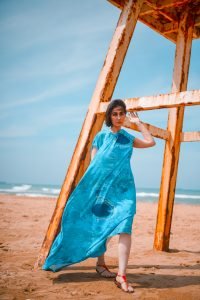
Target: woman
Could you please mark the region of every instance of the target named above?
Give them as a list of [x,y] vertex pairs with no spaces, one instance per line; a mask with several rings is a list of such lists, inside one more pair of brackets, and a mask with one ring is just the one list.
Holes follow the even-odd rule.
[[[137,138],[122,128],[126,117],[126,107],[124,101],[117,99],[109,103],[106,113],[106,122],[107,128],[97,133],[92,143],[91,152],[91,161],[85,173],[69,197],[62,216],[60,232],[55,239],[48,256],[42,268],[44,270],[58,271],[68,266],[79,262],[91,257],[98,257],[96,270],[102,277],[115,277],[115,284],[126,292],[134,292],[133,287],[128,284],[126,277],[126,271],[131,245],[131,237],[133,217],[136,211],[136,195],[134,179],[130,165],[130,160],[133,150],[133,146],[139,148],[144,148],[154,146],[155,142],[152,136],[139,119],[137,113],[130,113],[129,120],[137,125],[144,138],[143,140]],[[108,240],[113,236],[119,234],[119,269],[117,274],[110,272],[105,263],[104,255]]]

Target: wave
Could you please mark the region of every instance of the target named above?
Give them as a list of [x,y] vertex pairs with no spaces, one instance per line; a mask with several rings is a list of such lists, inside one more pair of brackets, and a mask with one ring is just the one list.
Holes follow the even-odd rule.
[[17,193],[16,196],[20,196],[33,197],[43,197],[54,198],[56,197],[52,195],[42,194],[28,193]]
[[32,186],[33,185],[24,185],[20,186],[14,186],[13,189],[15,191],[25,191],[29,190]]
[[60,193],[60,189],[50,188],[42,188],[42,191],[47,192],[51,194],[59,194]]
[[9,189],[3,188],[0,189],[0,191],[5,192],[9,192],[13,193],[18,192],[29,191],[27,190],[31,189],[32,185],[24,185],[26,184],[19,186],[15,186]]
[[[186,199],[200,199],[200,195],[196,195],[184,194],[175,194],[175,198]],[[139,197],[158,197],[159,195],[159,193],[151,193],[139,192],[135,194]]]
[[[56,184],[50,184],[44,183],[46,184],[18,183],[8,183],[0,182],[0,194],[8,194],[20,196],[35,197],[44,197],[57,198],[61,190],[60,185]],[[200,190],[184,189],[176,189],[175,198],[177,203],[181,202],[186,203],[192,204],[192,203],[200,205]],[[148,188],[143,187],[136,189],[136,196],[139,201],[156,202],[159,198],[159,188]]]
[[151,193],[140,192],[136,193],[137,196],[142,197],[157,197],[160,195],[157,193]]

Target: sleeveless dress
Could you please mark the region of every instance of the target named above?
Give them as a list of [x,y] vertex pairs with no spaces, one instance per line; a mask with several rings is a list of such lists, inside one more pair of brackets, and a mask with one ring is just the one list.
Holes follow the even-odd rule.
[[122,128],[114,133],[108,126],[97,133],[93,140],[91,148],[96,147],[98,150],[83,176],[69,197],[62,215],[60,231],[53,243],[49,253],[42,267],[43,270],[58,271],[68,266],[79,262],[85,260],[90,257],[97,257],[103,254],[106,250],[106,242],[108,238],[121,233],[132,234],[132,228],[133,218],[136,211],[136,192],[134,179],[130,163],[133,147],[134,136]]

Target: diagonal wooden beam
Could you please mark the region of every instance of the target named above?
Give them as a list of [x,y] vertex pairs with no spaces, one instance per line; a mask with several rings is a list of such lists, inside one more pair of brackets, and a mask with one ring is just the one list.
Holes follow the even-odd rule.
[[[200,103],[200,90],[194,90],[192,91],[178,92],[153,96],[141,97],[135,98],[123,99],[126,105],[127,110],[130,111],[141,111],[159,109],[177,107],[184,106],[188,106],[199,105]],[[108,103],[104,103],[100,102],[98,110],[97,113],[103,113],[107,110]]]
[[193,132],[181,132],[180,135],[180,141],[183,142],[193,142],[200,141],[200,131],[197,131]]

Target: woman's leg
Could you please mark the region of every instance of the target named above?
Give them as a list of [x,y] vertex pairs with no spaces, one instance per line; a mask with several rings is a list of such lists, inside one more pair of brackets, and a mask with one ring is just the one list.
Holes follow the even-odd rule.
[[[105,264],[105,256],[104,258],[105,252],[100,256],[98,257],[97,262],[99,264]],[[107,240],[106,245],[106,248],[109,241],[110,241],[111,237],[110,236]]]
[[130,234],[122,233],[119,237],[118,251],[119,257],[119,267],[118,274],[121,275],[116,277],[116,280],[121,283],[122,287],[125,291],[133,291],[134,289],[123,280],[122,275],[125,275],[126,277],[126,270],[130,253],[131,245],[131,236]]
[[99,256],[97,260],[97,264],[101,265],[105,264],[105,260],[104,253],[100,256]]
[[119,235],[118,251],[119,259],[119,269],[118,273],[121,275],[126,275],[126,270],[128,262],[130,252],[131,244],[131,235],[129,234],[123,233]]
[[[116,273],[111,272],[103,266],[101,265],[105,265],[105,252],[100,256],[98,257],[96,267],[103,277],[115,277],[116,275]],[[111,238],[111,237],[107,239],[106,246],[107,248],[107,244]]]

